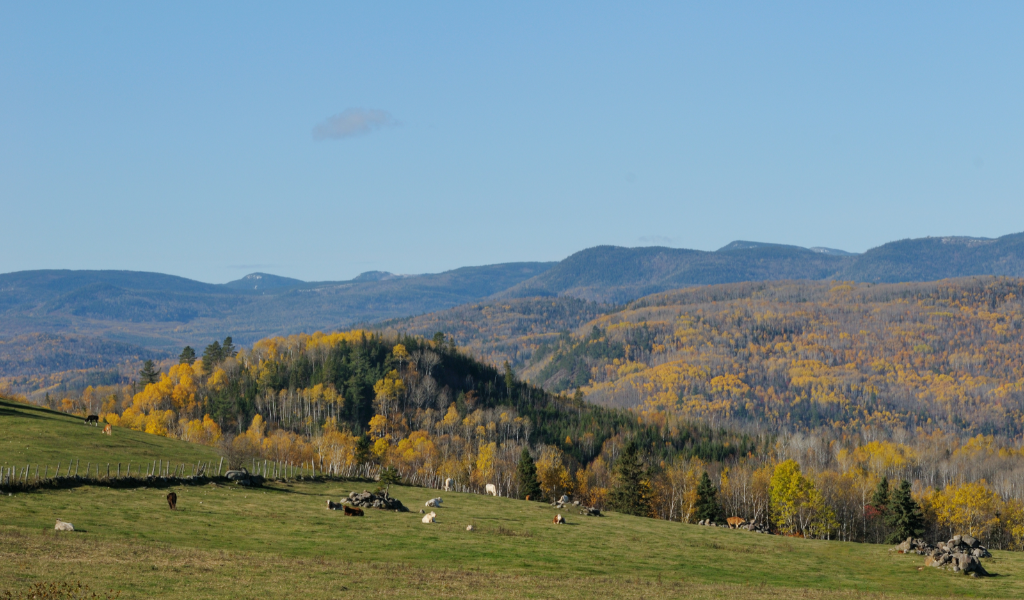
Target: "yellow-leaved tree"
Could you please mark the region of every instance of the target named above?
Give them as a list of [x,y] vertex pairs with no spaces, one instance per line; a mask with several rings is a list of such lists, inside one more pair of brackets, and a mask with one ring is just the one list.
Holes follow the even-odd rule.
[[998,515],[1001,505],[1000,497],[987,487],[987,482],[980,481],[948,486],[932,497],[932,507],[940,524],[950,527],[955,533],[966,534],[976,537],[984,537],[999,521]]
[[776,465],[770,483],[770,494],[773,520],[778,528],[786,533],[806,533],[811,523],[817,494],[811,481],[802,474],[798,463],[793,460],[787,460]]

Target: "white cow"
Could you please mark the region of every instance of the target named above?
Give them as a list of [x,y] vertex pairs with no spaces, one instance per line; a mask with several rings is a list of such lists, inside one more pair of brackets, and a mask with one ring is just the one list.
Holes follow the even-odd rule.
[[432,511],[432,512],[428,513],[421,519],[422,523],[435,523],[436,513]]
[[486,484],[485,489],[485,494],[494,495],[492,496],[497,496],[496,486],[493,484],[488,483],[490,484]]
[[446,478],[443,485],[443,491],[451,491],[452,486],[453,482],[452,478]]
[[55,526],[55,531],[74,531],[73,525],[69,522],[67,522],[57,519]]
[[433,498],[425,502],[425,506],[434,508],[440,507],[443,501],[441,497],[436,497],[438,498]]

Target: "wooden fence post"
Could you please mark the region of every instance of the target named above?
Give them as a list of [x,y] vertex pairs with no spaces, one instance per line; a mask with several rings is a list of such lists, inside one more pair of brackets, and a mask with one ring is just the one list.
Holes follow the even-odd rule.
[[220,457],[220,459],[217,472],[217,477],[221,477],[221,471],[223,463],[223,457]]

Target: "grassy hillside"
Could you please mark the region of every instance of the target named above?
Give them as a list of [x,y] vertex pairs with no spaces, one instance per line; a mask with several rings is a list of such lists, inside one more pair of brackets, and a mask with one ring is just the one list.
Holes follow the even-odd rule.
[[[57,517],[72,522],[80,531],[68,536],[84,551],[72,576],[98,589],[116,587],[127,590],[125,597],[168,596],[194,572],[232,563],[241,568],[255,556],[263,564],[304,562],[303,572],[338,563],[352,573],[352,563],[389,563],[396,571],[442,569],[493,574],[502,577],[553,577],[605,582],[607,593],[645,582],[649,596],[675,597],[685,590],[677,585],[766,587],[872,592],[941,597],[1019,597],[1024,594],[1024,557],[998,552],[985,566],[998,577],[976,580],[932,569],[920,570],[922,556],[892,556],[884,546],[784,538],[610,514],[600,519],[569,515],[566,527],[550,524],[556,509],[536,503],[470,494],[442,493],[445,503],[435,524],[422,524],[417,509],[438,491],[399,486],[393,494],[414,509],[410,514],[370,510],[362,520],[326,510],[325,502],[368,487],[361,483],[280,483],[253,491],[232,485],[173,488],[179,498],[179,512],[167,511],[163,489],[116,490],[89,486],[68,491],[20,494],[0,500],[0,522],[18,525],[0,531],[6,554],[12,546],[32,556],[17,569],[0,569],[0,589],[52,578],[48,568],[58,565],[62,544],[39,544]],[[160,583],[153,576],[167,549],[200,551],[216,560],[194,559],[189,567],[174,571],[160,570]],[[127,570],[106,571],[92,562],[134,546],[140,562]],[[265,581],[262,595],[315,584],[280,574]],[[366,587],[415,585],[407,578],[392,582],[381,576]],[[211,589],[188,597],[229,597],[236,589]],[[482,590],[481,597],[504,597],[507,589]],[[351,586],[348,576],[335,583]]]
[[[0,497],[0,589],[18,590],[41,581],[80,581],[96,591],[123,589],[122,598],[359,597],[629,597],[763,598],[768,597],[845,598],[889,594],[896,596],[1013,598],[1024,596],[1024,554],[998,552],[984,564],[996,577],[978,580],[922,567],[923,557],[892,555],[886,546],[809,540],[695,526],[610,513],[597,519],[525,501],[400,486],[392,490],[413,512],[399,513],[371,510],[361,519],[326,510],[325,502],[374,485],[360,482],[276,482],[254,490],[227,484],[173,487],[179,498],[179,512],[166,509],[166,488],[113,489],[99,486],[29,492]],[[202,458],[209,450],[129,431],[104,440],[73,420],[4,403],[0,423],[10,447],[29,445],[21,459],[79,454],[98,458],[112,453],[140,458],[172,453]],[[446,500],[435,524],[422,524],[418,512],[424,501],[439,494]],[[77,532],[57,535],[51,529],[56,518],[73,522]],[[570,521],[565,527],[550,524],[557,511]]]
[[136,465],[154,460],[193,463],[210,461],[216,464],[219,459],[215,451],[211,448],[122,428],[114,428],[112,436],[104,435],[101,428],[83,425],[83,419],[38,407],[0,399],[0,464],[7,466],[16,465],[23,467],[28,464],[41,466],[50,465],[51,474],[59,461],[66,469],[69,460],[78,460],[83,475],[87,464],[123,463],[126,468],[129,461]]

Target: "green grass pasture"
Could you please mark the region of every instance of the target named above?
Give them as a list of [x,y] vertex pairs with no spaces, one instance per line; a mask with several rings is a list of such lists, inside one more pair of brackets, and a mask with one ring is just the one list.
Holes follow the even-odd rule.
[[[87,583],[94,591],[123,590],[121,598],[597,598],[780,598],[943,597],[1024,598],[1024,554],[997,552],[983,564],[995,577],[976,579],[923,567],[924,557],[895,555],[886,546],[796,539],[609,514],[599,519],[562,511],[568,525],[550,523],[557,511],[546,504],[401,486],[391,491],[413,511],[401,513],[367,510],[364,518],[354,518],[326,509],[326,502],[373,485],[357,482],[303,482],[272,482],[263,488],[247,489],[230,483],[114,488],[90,484],[61,489],[46,488],[0,496],[0,590],[22,590],[35,582],[64,581]],[[119,428],[109,437],[73,417],[4,401],[0,405],[0,462],[53,464],[73,458],[84,462],[217,461],[211,449]],[[419,511],[435,495],[445,499],[436,523],[423,525]],[[72,522],[78,531],[58,534],[52,530],[56,518]],[[179,511],[169,511],[164,498],[170,488],[178,494]]]
[[[701,527],[613,514],[597,519],[568,514],[569,525],[552,525],[555,509],[537,503],[400,486],[393,493],[414,511],[399,513],[369,510],[364,518],[351,518],[325,508],[327,497],[336,500],[364,484],[312,483],[275,483],[263,489],[246,489],[233,485],[177,486],[180,511],[167,510],[164,488],[114,489],[93,486],[22,493],[0,498],[0,541],[38,556],[23,568],[0,570],[0,588],[21,586],[53,576],[43,565],[63,565],[62,553],[72,546],[84,551],[73,560],[82,564],[81,579],[98,590],[122,580],[128,598],[171,594],[176,585],[186,585],[191,568],[161,572],[159,554],[173,549],[173,556],[214,557],[213,563],[258,577],[254,564],[265,565],[285,583],[299,576],[284,565],[332,565],[319,585],[329,590],[330,572],[338,571],[337,584],[349,588],[347,581],[358,574],[365,584],[351,586],[352,591],[410,585],[409,597],[422,579],[424,593],[437,593],[437,572],[460,578],[487,574],[513,581],[580,581],[580,590],[609,585],[607,595],[615,595],[621,584],[624,597],[681,597],[689,585],[714,597],[715,590],[752,591],[816,590],[825,597],[832,591],[940,597],[1024,597],[1024,558],[1014,553],[998,552],[984,564],[997,577],[976,579],[923,567],[923,557],[892,555],[885,546],[796,539]],[[136,552],[140,564],[126,565],[113,579],[91,561],[93,546],[98,557]],[[418,509],[436,494],[446,499],[435,524],[421,524]],[[79,532],[58,535],[51,531],[56,518],[72,521]],[[187,597],[231,597],[231,589],[212,590]],[[172,580],[153,587],[154,569]],[[507,589],[493,589],[489,597],[503,597]],[[193,558],[182,563],[200,565],[207,559]]]
[[82,418],[64,414],[36,406],[0,400],[0,465],[23,467],[31,465],[31,474],[35,474],[35,466],[40,465],[40,475],[48,465],[51,477],[60,462],[62,474],[67,472],[69,461],[78,461],[81,475],[85,476],[86,464],[100,465],[104,476],[107,463],[122,463],[122,469],[126,470],[128,462],[132,462],[134,474],[137,467],[155,460],[171,461],[176,464],[206,462],[216,465],[220,458],[214,449],[203,446],[123,428],[114,427],[110,436],[102,434],[102,427],[86,426]]

